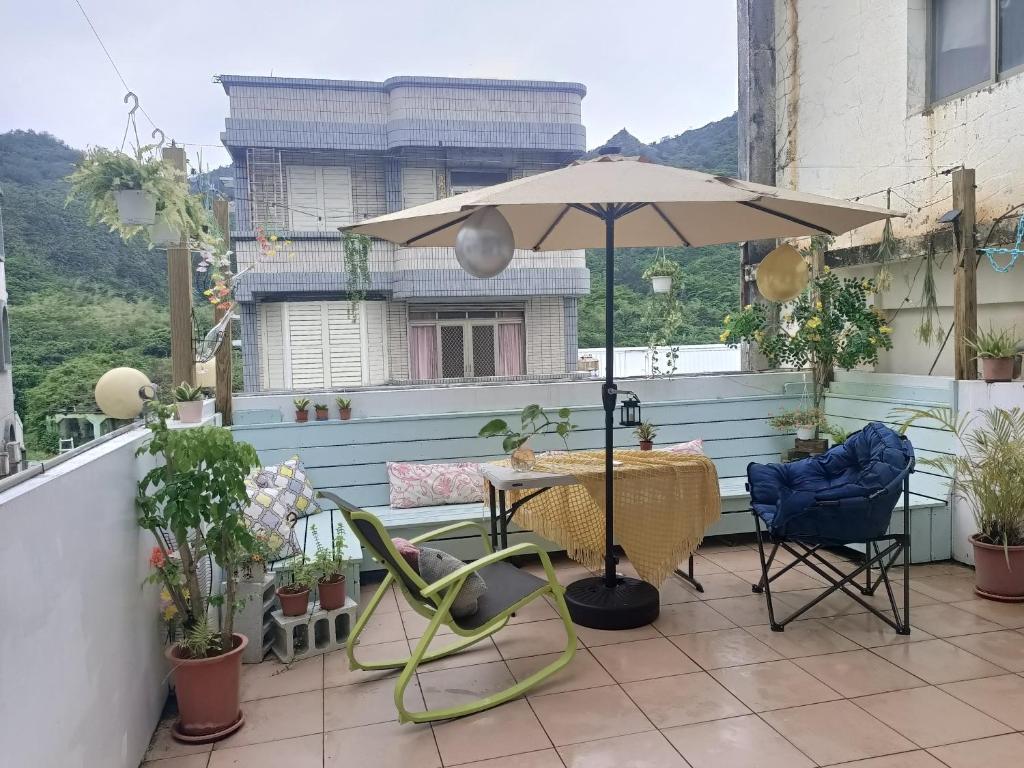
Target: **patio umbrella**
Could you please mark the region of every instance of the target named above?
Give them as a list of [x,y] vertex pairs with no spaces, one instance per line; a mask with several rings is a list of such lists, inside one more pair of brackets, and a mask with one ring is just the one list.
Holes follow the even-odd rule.
[[617,389],[613,374],[613,296],[615,247],[698,246],[752,240],[838,234],[897,214],[883,209],[647,162],[638,158],[620,156],[613,151],[593,159],[577,161],[567,167],[476,190],[364,221],[345,230],[367,235],[410,247],[453,247],[462,223],[482,208],[498,211],[509,224],[516,248],[537,251],[606,247],[606,370],[601,399],[605,410],[606,547],[604,576],[577,581],[567,588],[566,598],[576,623],[601,629],[626,629],[652,622],[658,615],[658,589],[639,579],[616,577],[613,546],[614,528],[612,452]]

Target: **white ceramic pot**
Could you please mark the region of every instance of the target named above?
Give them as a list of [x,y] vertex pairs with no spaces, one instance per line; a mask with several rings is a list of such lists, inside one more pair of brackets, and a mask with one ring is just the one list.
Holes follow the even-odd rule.
[[176,402],[176,406],[178,414],[178,420],[184,423],[199,423],[202,419],[204,400],[195,400],[191,401]]
[[796,425],[796,438],[802,440],[810,440],[814,438],[815,429],[814,425]]
[[671,276],[654,276],[652,279],[652,288],[655,293],[664,294],[671,292],[672,280]]
[[179,228],[169,226],[164,219],[158,219],[149,229],[149,236],[152,244],[156,247],[164,248],[176,246],[181,243],[181,232]]
[[156,205],[156,200],[154,196],[142,190],[121,190],[113,192],[121,223],[127,225],[151,225],[155,223]]

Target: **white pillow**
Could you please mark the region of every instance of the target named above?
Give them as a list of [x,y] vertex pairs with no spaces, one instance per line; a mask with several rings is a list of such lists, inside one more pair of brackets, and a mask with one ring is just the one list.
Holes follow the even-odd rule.
[[703,440],[699,438],[693,440],[658,449],[659,451],[681,454],[700,455],[704,455],[703,444]]
[[400,462],[387,462],[387,469],[390,487],[390,507],[398,509],[423,507],[436,505],[483,502],[483,478],[479,470],[479,463],[454,463],[422,464]]

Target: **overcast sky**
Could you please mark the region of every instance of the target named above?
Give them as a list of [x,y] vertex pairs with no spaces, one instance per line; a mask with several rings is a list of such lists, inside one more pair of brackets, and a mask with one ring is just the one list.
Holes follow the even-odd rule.
[[[569,80],[583,82],[589,90],[582,107],[590,147],[598,145],[623,126],[646,142],[727,116],[737,108],[735,3],[730,0],[641,0],[632,3],[601,0],[313,0],[183,0],[161,3],[132,0],[81,0],[121,72],[153,120],[171,137],[191,145],[218,145],[228,99],[211,77],[220,73],[381,80],[396,74]],[[120,145],[125,123],[124,89],[73,0],[0,0],[0,63],[0,132],[16,128],[51,132],[76,147]],[[190,159],[201,149],[206,166],[226,161],[226,153],[216,146],[188,146]],[[139,128],[148,136],[152,126],[140,115]]]

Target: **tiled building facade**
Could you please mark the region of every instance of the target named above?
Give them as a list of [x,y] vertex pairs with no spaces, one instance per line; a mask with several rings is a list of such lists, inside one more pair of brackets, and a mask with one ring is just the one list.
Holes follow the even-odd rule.
[[[394,77],[382,83],[223,75],[219,78],[231,102],[223,140],[234,161],[236,211],[233,238],[239,269],[253,266],[239,281],[246,390],[317,389],[441,379],[550,376],[575,370],[577,302],[590,288],[582,250],[539,254],[519,250],[507,271],[489,281],[473,278],[458,267],[452,249],[404,248],[374,240],[369,259],[369,288],[365,300],[352,305],[338,227],[464,191],[563,166],[584,152],[585,134],[581,121],[582,84],[568,83],[414,77]],[[258,231],[278,236],[272,247],[259,248]]]

